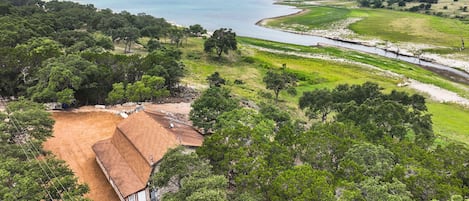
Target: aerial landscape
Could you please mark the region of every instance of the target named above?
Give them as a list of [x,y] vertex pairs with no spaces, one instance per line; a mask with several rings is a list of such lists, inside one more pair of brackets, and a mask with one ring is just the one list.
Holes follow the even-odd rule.
[[0,0],[0,201],[84,200],[107,201],[324,201],[405,201],[410,200],[469,201],[469,0],[249,0],[227,1],[203,0],[139,0],[135,1],[87,0],[64,1],[50,0]]

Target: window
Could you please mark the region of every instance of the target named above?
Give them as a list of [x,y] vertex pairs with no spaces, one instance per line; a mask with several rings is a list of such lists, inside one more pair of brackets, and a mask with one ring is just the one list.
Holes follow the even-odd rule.
[[146,201],[146,191],[145,190],[140,192],[138,194],[138,201]]
[[136,199],[136,195],[134,194],[132,195],[130,195],[127,200],[130,201],[138,201]]

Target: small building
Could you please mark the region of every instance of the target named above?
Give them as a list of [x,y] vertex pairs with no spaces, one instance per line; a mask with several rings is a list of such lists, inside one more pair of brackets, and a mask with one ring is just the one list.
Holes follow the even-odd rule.
[[146,110],[136,113],[134,113],[117,125],[115,132],[111,138],[98,142],[91,147],[96,154],[96,160],[111,185],[119,197],[121,201],[140,201],[155,200],[158,193],[150,192],[148,185],[149,180],[152,173],[168,149],[176,147],[180,145],[184,146],[188,149],[194,149],[202,145],[203,140],[203,136],[190,126],[169,117],[165,114],[159,112]]

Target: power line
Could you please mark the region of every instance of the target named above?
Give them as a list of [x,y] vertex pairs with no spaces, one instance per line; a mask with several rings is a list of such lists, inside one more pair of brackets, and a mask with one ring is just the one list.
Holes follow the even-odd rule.
[[[11,123],[16,130],[19,134],[24,134],[26,130],[24,129],[20,129],[18,123],[19,122],[13,115],[9,115],[12,113],[9,109],[6,105],[7,105],[3,97],[0,94],[0,100],[5,106],[5,110],[7,113]],[[43,166],[40,161],[36,159],[38,162],[38,164],[43,172],[49,180],[59,196],[61,200],[64,200],[58,188],[57,188],[52,180],[52,177],[48,174],[46,170]],[[37,155],[41,155],[38,148],[37,148],[31,140],[27,137],[25,139],[26,144],[27,144],[34,148],[36,150],[29,149],[31,152],[30,152],[33,157],[34,157],[36,153]],[[47,163],[48,162],[44,161],[44,165],[49,169],[50,173],[54,175],[54,177],[57,177],[50,167]],[[23,146],[23,144],[19,143],[19,145],[25,154],[29,162],[31,160],[26,153],[26,151]],[[57,180],[57,183],[61,186],[64,191],[62,192],[67,192],[66,188],[65,188],[59,180]],[[48,190],[44,188],[46,192],[52,200],[52,197]],[[34,151],[35,151],[35,153],[31,153]],[[42,183],[42,178],[41,181]]]

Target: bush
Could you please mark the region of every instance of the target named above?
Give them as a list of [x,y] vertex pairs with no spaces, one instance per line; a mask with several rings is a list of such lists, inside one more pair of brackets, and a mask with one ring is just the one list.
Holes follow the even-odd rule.
[[247,63],[251,64],[255,63],[255,59],[253,57],[243,56],[242,59],[242,61]]
[[162,48],[160,47],[162,47],[160,42],[158,40],[154,40],[152,39],[148,41],[147,46],[148,51],[151,52],[157,50]]
[[261,90],[260,92],[259,90],[257,94],[261,97],[268,99],[273,99],[274,97],[274,95],[272,93],[264,91]]
[[234,84],[239,85],[240,85],[244,84],[244,81],[236,79],[234,82]]

